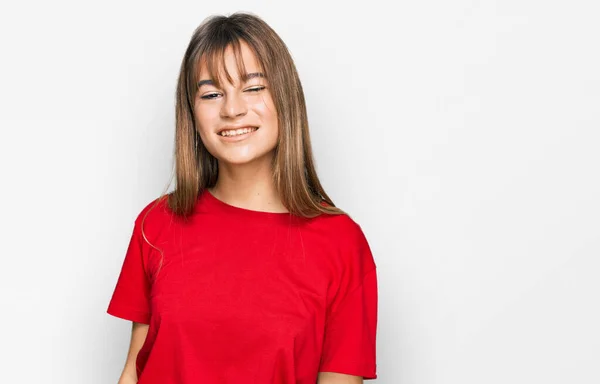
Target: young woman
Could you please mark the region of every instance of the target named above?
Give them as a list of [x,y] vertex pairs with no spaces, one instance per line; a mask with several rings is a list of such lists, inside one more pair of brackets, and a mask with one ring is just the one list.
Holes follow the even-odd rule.
[[206,19],[194,32],[182,62],[177,88],[175,156],[176,189],[147,204],[136,217],[131,238],[107,313],[133,322],[130,349],[119,383],[178,384],[205,383],[309,384],[359,383],[376,377],[377,282],[375,261],[361,227],[331,201],[320,184],[313,162],[303,90],[292,58],[279,36],[261,19],[251,14],[237,13],[228,17],[216,16]]

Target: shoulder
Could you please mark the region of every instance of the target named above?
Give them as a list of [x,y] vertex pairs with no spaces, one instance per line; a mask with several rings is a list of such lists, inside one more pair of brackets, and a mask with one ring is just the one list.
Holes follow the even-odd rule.
[[141,228],[143,224],[144,229],[151,228],[162,227],[165,222],[172,222],[174,215],[168,206],[167,201],[168,195],[163,195],[159,197],[143,204],[142,209],[137,214],[135,220],[135,225]]
[[332,241],[338,255],[344,265],[352,265],[356,267],[364,273],[365,273],[375,268],[375,263],[368,240],[360,224],[347,214],[341,214],[337,215],[325,215],[320,217],[319,229]]
[[321,214],[317,219],[315,224],[323,228],[322,230],[340,240],[344,243],[348,240],[353,241],[359,240],[365,236],[359,223],[353,219],[350,215],[346,213],[341,214]]

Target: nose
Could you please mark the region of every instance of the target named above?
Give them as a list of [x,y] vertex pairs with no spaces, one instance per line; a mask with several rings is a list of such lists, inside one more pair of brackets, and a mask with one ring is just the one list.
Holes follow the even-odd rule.
[[224,102],[222,106],[221,113],[221,117],[233,117],[242,116],[247,113],[247,106],[243,96],[239,95],[238,92],[232,92],[224,97]]

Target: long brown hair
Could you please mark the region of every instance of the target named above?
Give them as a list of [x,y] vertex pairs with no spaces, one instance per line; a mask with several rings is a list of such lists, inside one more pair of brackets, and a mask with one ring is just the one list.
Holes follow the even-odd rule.
[[[233,81],[224,64],[224,53],[230,45],[233,49],[240,75],[246,73],[241,56],[240,41],[244,41],[254,53],[261,69],[268,81],[277,112],[279,136],[272,163],[272,173],[274,184],[283,204],[291,214],[309,218],[323,214],[346,214],[341,209],[337,208],[322,187],[315,169],[310,139],[305,101],[302,86],[293,60],[284,42],[268,24],[256,15],[238,12],[228,16],[211,16],[204,20],[194,32],[187,48],[181,64],[176,93],[175,169],[176,183],[175,190],[167,195],[167,205],[174,214],[186,218],[191,214],[202,190],[215,186],[218,176],[218,163],[216,158],[210,154],[203,144],[197,131],[194,116],[194,101],[198,90],[197,86],[200,65],[207,65],[207,70],[216,86],[220,87],[221,74],[224,68],[227,81]],[[156,203],[166,196],[164,192]]]

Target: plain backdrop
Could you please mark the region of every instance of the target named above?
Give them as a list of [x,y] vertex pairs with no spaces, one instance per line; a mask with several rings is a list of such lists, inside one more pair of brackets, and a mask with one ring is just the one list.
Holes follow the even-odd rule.
[[105,312],[116,282],[136,214],[168,186],[172,165],[175,84],[180,62],[194,28],[208,16],[248,10],[262,17],[280,34],[293,55],[304,86],[317,169],[325,188],[336,204],[350,213],[366,232],[378,266],[380,297],[378,333],[378,384],[543,384],[600,383],[600,170],[600,65],[598,3],[592,1],[474,0],[398,2],[256,1],[39,1],[3,3],[0,10],[0,142],[2,186],[0,294],[2,302],[0,339],[1,383],[115,384],[125,360],[132,325]]

